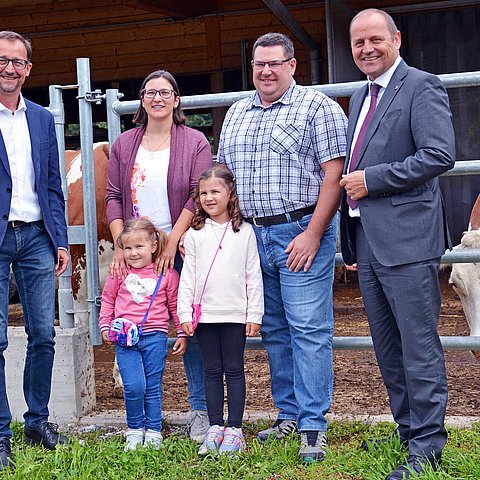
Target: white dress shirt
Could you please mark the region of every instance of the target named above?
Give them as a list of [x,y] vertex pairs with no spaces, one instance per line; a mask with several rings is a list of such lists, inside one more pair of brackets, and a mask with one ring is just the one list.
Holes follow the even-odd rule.
[[32,157],[30,137],[26,116],[26,104],[21,94],[16,112],[13,112],[0,102],[0,129],[5,145],[8,157],[12,182],[12,196],[9,215],[9,221],[18,220],[29,222],[41,220],[42,216],[37,194],[35,190],[35,177]]

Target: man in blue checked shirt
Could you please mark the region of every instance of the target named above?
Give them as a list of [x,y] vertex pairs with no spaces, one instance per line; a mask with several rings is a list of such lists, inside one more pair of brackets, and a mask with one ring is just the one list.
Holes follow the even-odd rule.
[[332,290],[338,223],[337,214],[341,193],[340,181],[345,157],[347,120],[339,105],[324,95],[309,88],[297,85],[293,78],[296,67],[293,44],[289,38],[280,33],[269,33],[258,38],[253,47],[252,64],[255,94],[234,104],[228,111],[223,125],[217,160],[227,165],[235,174],[241,210],[245,220],[253,225],[257,239],[264,281],[265,309],[262,328],[262,339],[269,356],[273,400],[279,411],[277,420],[272,427],[258,433],[258,439],[263,442],[268,438],[280,439],[298,429],[301,435],[300,459],[305,462],[322,461],[325,455],[327,422],[325,416],[331,404],[333,381],[332,356],[333,323]]

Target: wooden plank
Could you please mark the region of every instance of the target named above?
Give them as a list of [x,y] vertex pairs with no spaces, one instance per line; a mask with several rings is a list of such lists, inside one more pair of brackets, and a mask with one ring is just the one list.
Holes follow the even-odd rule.
[[182,19],[195,17],[216,11],[218,7],[216,0],[203,0],[200,2],[196,0],[121,0],[122,4],[131,6],[149,11],[149,12],[158,13],[176,18],[182,18]]
[[221,70],[222,66],[222,42],[220,34],[220,17],[212,16],[204,18],[206,44],[207,62],[209,70]]

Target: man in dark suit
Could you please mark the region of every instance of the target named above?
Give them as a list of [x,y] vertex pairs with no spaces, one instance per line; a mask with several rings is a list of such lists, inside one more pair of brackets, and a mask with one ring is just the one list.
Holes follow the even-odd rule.
[[68,245],[64,202],[59,171],[57,144],[53,116],[46,109],[27,100],[21,95],[21,88],[32,67],[30,42],[15,32],[1,31],[0,36],[0,471],[10,466],[11,455],[10,440],[13,434],[10,426],[11,416],[6,393],[4,352],[7,347],[9,273],[12,268],[21,299],[27,340],[27,349],[23,380],[24,395],[28,409],[24,416],[25,423],[24,436],[26,443],[41,444],[48,449],[54,449],[56,445],[65,443],[68,439],[57,432],[56,427],[48,421],[48,410],[54,354],[55,278],[65,271],[69,260],[67,250]]
[[[345,190],[342,201],[341,229],[342,253],[346,264],[358,267],[360,287],[369,322],[377,360],[388,392],[393,416],[398,425],[397,432],[403,445],[409,448],[408,460],[388,475],[387,480],[407,479],[412,472],[420,472],[429,464],[436,470],[447,438],[444,423],[447,395],[447,385],[443,352],[437,330],[441,299],[438,278],[440,258],[447,248],[451,248],[438,176],[454,166],[454,135],[448,97],[438,77],[410,67],[398,56],[402,37],[391,17],[383,11],[370,9],[359,13],[350,24],[351,49],[356,64],[368,77],[368,84],[351,97],[347,139],[348,144],[345,169],[341,184]],[[375,448],[382,441],[378,440],[363,447]]]

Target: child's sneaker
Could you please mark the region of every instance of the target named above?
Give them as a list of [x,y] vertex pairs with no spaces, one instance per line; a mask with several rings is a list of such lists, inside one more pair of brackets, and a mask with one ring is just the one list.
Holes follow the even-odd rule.
[[225,427],[217,425],[212,425],[208,430],[205,439],[202,444],[198,451],[198,455],[205,455],[209,453],[215,452],[216,453],[223,442],[224,436]]
[[219,452],[220,454],[229,453],[240,453],[246,449],[246,445],[244,437],[241,428],[231,427],[226,427],[222,444],[220,445]]
[[133,429],[127,428],[125,435],[126,437],[126,444],[124,450],[127,451],[132,450],[136,450],[139,445],[140,447],[143,443],[143,429]]
[[147,429],[145,434],[144,445],[145,447],[149,447],[157,450],[160,449],[161,443],[163,439],[163,438],[160,432],[155,430]]

